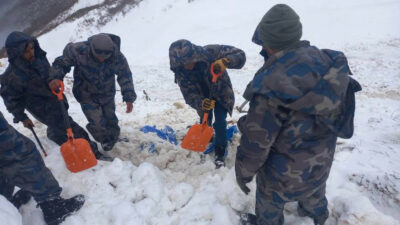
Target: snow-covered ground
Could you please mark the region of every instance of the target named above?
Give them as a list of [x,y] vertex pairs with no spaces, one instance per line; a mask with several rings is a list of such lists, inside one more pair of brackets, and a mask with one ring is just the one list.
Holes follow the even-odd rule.
[[[234,170],[234,157],[240,137],[236,135],[230,145],[226,168],[216,169],[209,155],[203,164],[199,154],[187,151],[160,139],[154,134],[145,134],[138,130],[145,125],[156,125],[159,129],[169,124],[177,133],[178,138],[183,138],[187,126],[198,121],[196,113],[189,106],[179,107],[184,101],[169,69],[168,48],[171,42],[184,37],[199,45],[215,43],[234,45],[247,53],[247,62],[243,69],[229,71],[236,96],[236,106],[243,102],[241,95],[253,75],[262,64],[262,58],[258,55],[259,47],[251,43],[251,36],[257,24],[266,11],[278,1],[206,0],[196,0],[189,4],[187,0],[144,0],[140,5],[101,28],[100,32],[110,32],[121,36],[123,52],[127,57],[134,75],[134,84],[138,95],[133,114],[124,114],[125,107],[119,94],[116,99],[122,134],[130,139],[130,143],[118,143],[111,155],[118,157],[112,162],[100,162],[97,167],[75,174],[70,173],[64,165],[57,146],[46,138],[46,127],[35,121],[37,132],[49,154],[45,161],[63,187],[63,197],[69,197],[82,192],[86,197],[86,203],[78,213],[68,218],[63,224],[68,225],[96,224],[105,225],[238,225],[238,212],[253,212],[255,201],[255,183],[250,184],[252,191],[248,196],[244,195],[236,185]],[[343,0],[305,1],[279,1],[287,3],[297,11],[303,24],[303,38],[321,48],[332,48],[346,53],[355,78],[363,85],[363,91],[357,94],[357,106],[354,137],[349,140],[339,140],[333,165],[327,187],[330,215],[327,225],[400,225],[400,25],[400,2],[396,0]],[[47,51],[50,62],[59,55],[67,42],[80,40],[100,31],[97,27],[81,29],[78,25],[83,22],[78,20],[73,23],[62,25],[39,39],[41,46]],[[44,224],[40,210],[35,207],[36,203],[32,201],[20,209],[23,224]],[[15,215],[15,210],[0,197],[0,223],[10,225],[22,224]],[[285,225],[312,225],[312,220],[298,217],[295,203],[288,205],[285,210]],[[71,82],[67,81],[67,93],[71,107],[70,114],[83,127],[87,122],[71,92]],[[155,143],[156,153],[141,150],[141,146]],[[29,131],[18,124],[16,129],[33,139]],[[12,117],[1,103],[0,108],[11,124]],[[235,111],[231,119],[234,123],[242,115]],[[81,4],[99,3],[98,0],[80,0]],[[6,61],[2,59],[0,73],[5,70]],[[147,93],[151,100],[146,100],[143,91]]]

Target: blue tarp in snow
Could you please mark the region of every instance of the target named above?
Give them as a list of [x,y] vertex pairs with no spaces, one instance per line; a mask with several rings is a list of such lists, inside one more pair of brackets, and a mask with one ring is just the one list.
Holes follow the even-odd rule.
[[[147,125],[143,127],[139,130],[145,133],[156,133],[158,137],[171,143],[175,145],[177,145],[178,144],[176,138],[175,131],[170,127],[166,125],[163,129],[157,129],[156,126],[149,126]],[[148,148],[149,153],[153,153],[157,152],[155,148],[155,144],[152,142],[149,143],[141,145],[141,150]]]
[[[166,125],[163,129],[157,129],[156,126],[149,126],[147,125],[143,127],[139,130],[145,133],[156,133],[158,137],[171,143],[175,145],[178,145],[176,137],[175,132],[172,128]],[[234,125],[227,128],[227,141],[231,141],[234,135],[234,134],[238,133],[238,129],[236,125]],[[156,153],[157,151],[155,148],[155,144],[152,142],[148,143],[146,143],[141,145],[141,150],[147,149],[151,153]],[[209,147],[205,150],[204,154],[208,154],[214,151],[215,145],[215,140],[213,140],[213,141]]]

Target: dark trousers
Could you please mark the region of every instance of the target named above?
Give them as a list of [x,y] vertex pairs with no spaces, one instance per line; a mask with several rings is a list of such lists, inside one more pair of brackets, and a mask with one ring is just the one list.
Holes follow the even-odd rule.
[[109,101],[100,103],[93,102],[89,102],[81,103],[81,107],[89,123],[88,123],[86,127],[90,133],[91,133],[95,140],[101,143],[115,143],[118,139],[120,132],[120,128],[118,125],[118,119],[115,113],[116,108],[114,99],[110,99]]
[[[40,103],[36,102],[27,106],[27,110],[39,121],[47,126],[47,137],[59,145],[61,145],[68,140],[67,135],[66,126],[63,117],[60,104],[57,100],[51,99],[44,99],[47,100]],[[69,116],[69,121],[75,138],[84,138],[90,142],[90,140],[87,132],[80,126]],[[64,103],[66,109],[68,109],[68,104],[66,100],[62,103]]]
[[[216,102],[214,110],[209,111],[208,124],[212,124],[213,114],[215,118],[214,124],[213,122],[213,127],[215,131],[215,136],[216,146],[222,147],[224,148],[224,150],[227,145],[227,138],[226,134],[227,124],[226,119],[227,115],[227,111],[222,105],[217,102]],[[202,122],[203,115],[202,117],[201,115],[200,120]]]

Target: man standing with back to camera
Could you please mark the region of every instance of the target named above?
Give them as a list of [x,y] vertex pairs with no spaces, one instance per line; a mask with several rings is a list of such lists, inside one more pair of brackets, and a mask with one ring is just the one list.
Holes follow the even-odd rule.
[[360,85],[349,76],[351,73],[345,55],[341,52],[326,49],[322,50],[310,45],[309,41],[300,41],[302,34],[302,25],[296,12],[288,6],[283,4],[279,4],[272,7],[264,16],[258,26],[252,40],[267,52],[264,64],[247,87],[244,96],[251,104],[247,115],[240,118],[238,126],[242,134],[240,144],[237,151],[235,169],[237,182],[242,191],[247,194],[251,190],[245,185],[256,175],[257,179],[256,202],[255,214],[243,214],[241,219],[242,225],[280,225],[284,223],[283,210],[286,202],[298,201],[298,215],[311,217],[316,225],[323,225],[329,216],[325,194],[326,185],[333,159],[337,137],[350,138],[353,133],[353,123],[355,104],[354,92],[361,90]]

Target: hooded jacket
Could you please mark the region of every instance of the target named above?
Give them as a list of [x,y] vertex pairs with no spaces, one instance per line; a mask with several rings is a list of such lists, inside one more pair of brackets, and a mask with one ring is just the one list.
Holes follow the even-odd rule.
[[343,53],[331,50],[321,50],[311,45],[306,41],[301,41],[269,57],[263,66],[248,85],[245,92],[245,98],[250,100],[250,108],[247,116],[242,117],[238,123],[242,135],[236,158],[236,170],[237,176],[250,180],[256,173],[262,189],[278,192],[282,198],[290,201],[302,198],[318,190],[325,185],[331,166],[335,149],[337,136],[348,138],[353,134],[354,100],[354,93],[362,88],[358,83],[350,78],[351,73],[346,58]]
[[[50,65],[46,57],[46,52],[41,49],[37,40],[31,36],[21,32],[12,32],[6,39],[5,47],[8,55],[9,65],[5,72],[1,76],[1,87],[0,91],[6,107],[9,112],[13,114],[15,123],[16,122],[22,121],[27,118],[26,114],[24,112],[25,108],[30,108],[34,104],[41,104],[42,102],[57,101],[56,96],[52,94],[47,84],[47,80],[49,76],[49,71]],[[34,45],[34,59],[31,63],[23,58],[23,54],[27,46],[31,41]]]
[[[231,46],[223,45],[208,45],[203,47],[192,44],[189,40],[179,40],[173,43],[172,43],[169,49],[170,69],[175,73],[175,81],[179,86],[186,102],[188,104],[195,109],[201,114],[201,103],[204,98],[210,98],[210,90],[214,91],[213,92],[211,97],[218,102],[231,114],[234,106],[234,96],[231,82],[227,72],[225,71],[218,79],[214,87],[212,89],[212,76],[210,72],[210,67],[213,62],[224,57],[229,60],[228,68],[241,69],[246,61],[245,53],[241,50]],[[191,71],[184,69],[184,64],[190,63],[195,61],[196,65],[195,68]]]

